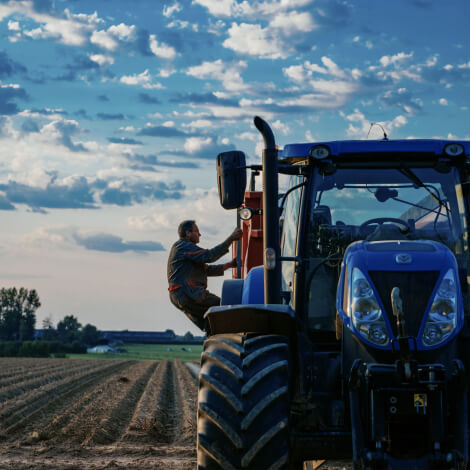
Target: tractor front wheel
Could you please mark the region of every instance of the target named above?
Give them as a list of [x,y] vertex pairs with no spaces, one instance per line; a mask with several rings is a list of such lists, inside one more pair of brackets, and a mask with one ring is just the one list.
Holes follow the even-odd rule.
[[221,334],[212,336],[204,342],[199,380],[198,409],[198,434],[197,451],[198,469],[251,470],[290,470],[294,466],[290,459],[289,442],[289,345],[287,337],[277,335]]

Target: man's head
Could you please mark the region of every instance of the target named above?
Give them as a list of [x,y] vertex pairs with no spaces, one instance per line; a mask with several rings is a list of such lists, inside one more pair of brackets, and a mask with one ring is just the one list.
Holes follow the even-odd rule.
[[186,220],[181,222],[178,228],[178,234],[180,238],[185,240],[190,241],[196,244],[199,243],[200,237],[200,233],[195,221],[193,220]]

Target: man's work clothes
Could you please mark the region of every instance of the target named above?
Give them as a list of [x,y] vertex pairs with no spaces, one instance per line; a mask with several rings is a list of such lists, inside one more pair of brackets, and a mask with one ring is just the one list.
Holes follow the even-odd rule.
[[209,307],[219,305],[221,301],[219,297],[207,291],[207,276],[221,276],[224,272],[223,265],[210,265],[206,264],[216,261],[228,252],[229,243],[224,242],[209,250],[201,248],[192,242],[180,239],[172,247],[169,255],[167,272],[169,285],[170,299],[173,304],[182,311],[201,329],[206,329],[203,316]]

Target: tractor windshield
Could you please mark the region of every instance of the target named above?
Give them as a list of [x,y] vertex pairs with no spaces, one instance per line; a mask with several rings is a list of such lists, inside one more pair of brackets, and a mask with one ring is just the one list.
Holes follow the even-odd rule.
[[442,173],[430,168],[409,169],[338,169],[334,174],[325,176],[315,172],[306,249],[311,262],[306,277],[308,297],[306,305],[310,327],[314,329],[334,329],[335,303],[336,288],[341,261],[347,245],[357,240],[433,240],[443,243],[453,251],[460,265],[465,267],[468,252],[467,225],[459,171],[454,167],[447,173]]

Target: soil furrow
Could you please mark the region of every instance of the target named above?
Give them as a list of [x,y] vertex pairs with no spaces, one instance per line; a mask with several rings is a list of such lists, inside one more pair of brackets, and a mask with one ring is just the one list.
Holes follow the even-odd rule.
[[[102,393],[95,394],[94,399],[90,401],[76,414],[71,416],[66,425],[59,430],[53,440],[54,444],[60,444],[65,442],[68,444],[81,445],[90,440],[94,432],[118,406],[123,398],[134,385],[146,372],[150,366],[148,362],[137,362],[114,375],[99,387]],[[135,399],[136,403],[140,396]]]
[[152,436],[157,442],[169,444],[175,442],[178,438],[181,425],[181,412],[177,398],[175,370],[172,362],[167,362],[162,380],[162,384],[157,401],[154,415],[155,419],[153,426],[149,431]]
[[86,388],[95,382],[98,378],[115,373],[133,361],[119,361],[108,363],[107,367],[98,368],[72,378],[69,377],[57,383],[49,384],[39,390],[35,390],[30,395],[26,401],[20,404],[6,417],[2,417],[2,426],[9,437],[14,437],[17,432],[23,433],[34,425],[40,428],[35,421],[41,419],[45,414],[55,413],[58,408],[65,405],[65,403],[85,387]]
[[123,435],[129,424],[133,416],[135,408],[141,397],[145,389],[150,378],[157,367],[158,363],[152,361],[147,363],[147,368],[142,370],[143,374],[137,377],[133,384],[131,380],[128,382],[129,387],[126,392],[106,416],[102,418],[97,428],[94,429],[92,433],[83,443],[84,445],[97,444],[106,444],[117,441]]
[[[0,389],[5,388],[11,385],[15,384],[19,385],[25,382],[28,382],[41,377],[47,377],[53,374],[61,374],[63,370],[64,373],[70,374],[74,369],[70,363],[65,363],[53,365],[48,367],[47,366],[33,369],[35,371],[20,371],[15,374],[11,374],[7,377],[0,380]],[[78,364],[76,368],[79,368]],[[25,377],[28,379],[25,381]]]
[[156,407],[164,379],[165,373],[169,362],[165,360],[160,362],[150,378],[148,382],[127,429],[122,438],[123,441],[133,441],[142,442],[142,440],[149,441],[149,433],[152,429],[155,423],[156,419],[155,413]]
[[[31,390],[36,389],[55,382],[66,380],[71,376],[79,375],[84,372],[92,370],[99,370],[100,368],[107,367],[106,363],[100,362],[90,366],[79,362],[76,367],[72,367],[66,370],[62,373],[57,373],[46,375],[39,379],[25,380],[19,383],[13,384],[4,388],[5,389],[0,390],[0,402],[6,403],[5,402],[26,392]],[[4,414],[1,411],[0,414]]]
[[107,375],[100,378],[101,380],[94,382],[92,388],[81,395],[78,399],[71,404],[67,402],[67,407],[59,414],[56,415],[47,425],[44,430],[44,434],[53,438],[59,434],[63,434],[63,431],[73,419],[83,413],[86,413],[85,409],[92,403],[102,396],[105,390],[109,387],[109,383],[117,380],[114,372],[112,376]]
[[197,392],[197,388],[196,381],[187,368],[181,361],[175,360],[174,364],[175,368],[177,381],[176,388],[179,397],[178,402],[180,403],[182,427],[179,442],[194,442],[196,435]]

